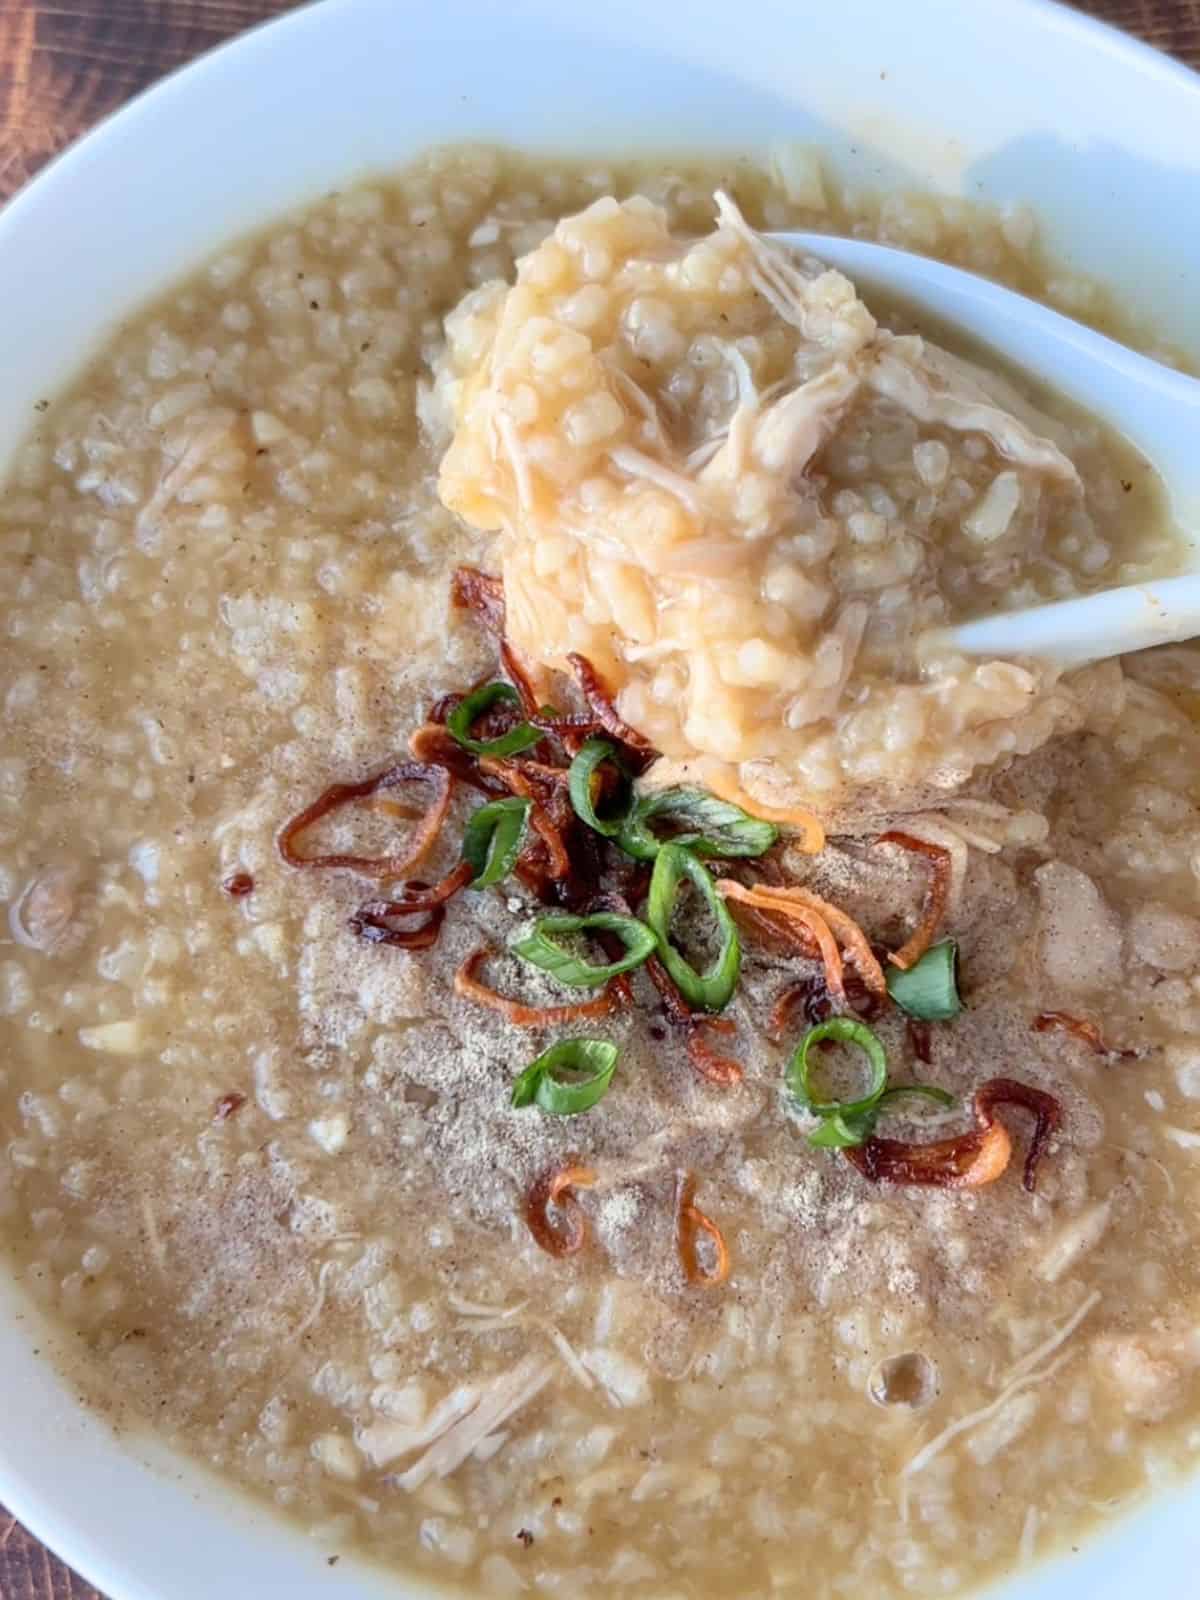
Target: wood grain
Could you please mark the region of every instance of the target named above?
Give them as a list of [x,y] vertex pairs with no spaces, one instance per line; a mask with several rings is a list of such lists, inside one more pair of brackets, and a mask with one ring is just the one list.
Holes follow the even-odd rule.
[[294,0],[109,0],[0,0],[0,199],[9,195],[48,159],[101,118],[165,72],[256,22],[290,8]]
[[[206,49],[256,23],[292,8],[295,0],[65,0],[0,0],[0,203],[14,192],[48,159],[147,84]],[[0,1508],[0,1600],[103,1600],[102,1596],[55,1559]],[[1080,8],[1126,29],[1200,69],[1200,0],[1087,0]]]

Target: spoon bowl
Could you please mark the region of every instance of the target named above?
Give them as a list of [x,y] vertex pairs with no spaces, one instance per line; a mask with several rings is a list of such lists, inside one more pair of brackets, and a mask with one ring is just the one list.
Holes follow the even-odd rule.
[[1167,486],[1173,517],[1186,542],[1187,571],[1180,576],[1118,587],[1083,597],[968,621],[949,630],[955,646],[967,653],[994,656],[1035,656],[1071,666],[1200,635],[1200,382],[1142,355],[1050,308],[977,275],[931,259],[867,241],[802,232],[773,233],[772,238],[843,272],[862,288],[903,302],[910,309],[952,324],[1127,437],[1156,468]]

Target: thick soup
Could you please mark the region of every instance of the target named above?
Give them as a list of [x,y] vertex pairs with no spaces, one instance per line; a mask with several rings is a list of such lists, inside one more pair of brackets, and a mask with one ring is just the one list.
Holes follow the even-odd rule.
[[9,923],[0,961],[0,1229],[15,1272],[66,1338],[73,1376],[125,1427],[151,1427],[304,1522],[319,1560],[353,1550],[473,1594],[653,1597],[956,1594],[1065,1544],[1195,1461],[1200,1448],[1200,730],[1200,653],[1184,647],[1076,672],[956,657],[939,629],[985,610],[1170,571],[1180,556],[1151,470],[1098,425],[898,323],[838,275],[776,254],[755,230],[793,225],[860,232],[942,255],[1099,318],[1100,293],[1042,263],[1030,218],[915,197],[833,194],[813,160],[583,167],[467,149],[336,195],[225,252],[114,336],[71,393],[40,414],[0,496],[5,732],[0,761],[0,885]]

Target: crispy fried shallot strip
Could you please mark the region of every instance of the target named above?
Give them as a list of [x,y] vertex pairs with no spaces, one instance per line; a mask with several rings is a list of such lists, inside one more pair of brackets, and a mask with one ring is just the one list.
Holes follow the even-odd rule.
[[381,918],[410,916],[441,907],[472,881],[473,870],[467,862],[463,861],[435,885],[429,886],[419,880],[411,880],[402,885],[400,894],[393,899],[368,902],[359,909],[358,915]]
[[[330,785],[317,799],[283,825],[276,840],[279,853],[289,865],[299,868],[344,868],[378,879],[403,877],[426,854],[444,823],[452,787],[451,775],[442,766],[402,761],[363,781]],[[384,791],[410,783],[424,783],[431,786],[434,795],[406,848],[401,854],[372,858],[349,854],[303,855],[297,849],[298,838],[320,820],[356,800],[369,799]]]
[[877,844],[890,843],[922,856],[930,863],[931,874],[925,897],[921,920],[917,928],[900,949],[890,954],[889,960],[903,971],[915,965],[930,947],[940,927],[947,906],[950,888],[952,863],[950,852],[942,846],[900,831],[888,831],[875,840]]
[[[578,1253],[584,1246],[588,1233],[586,1216],[575,1195],[575,1189],[591,1187],[597,1182],[597,1173],[574,1154],[565,1156],[561,1163],[542,1174],[531,1187],[525,1200],[524,1217],[535,1241],[542,1250],[554,1257],[561,1258]],[[561,1223],[557,1226],[551,1223],[548,1213],[552,1205],[561,1213]]]
[[502,666],[518,693],[523,714],[539,728],[560,738],[571,750],[590,734],[603,730],[646,761],[658,754],[646,739],[619,716],[609,687],[587,658],[578,654],[569,654],[567,660],[590,710],[587,714],[544,714],[525,663],[505,636],[505,599],[502,579],[469,567],[458,567],[453,574],[451,589],[453,604],[470,610],[497,639]]
[[811,1026],[824,1019],[828,994],[825,984],[819,977],[810,977],[790,984],[778,995],[769,1014],[767,1029],[768,1036],[773,1042],[780,1043],[789,1032],[795,1013],[802,1008],[806,1023]]
[[781,808],[768,805],[748,795],[743,788],[715,769],[705,775],[704,783],[717,797],[737,806],[758,819],[775,823],[794,831],[801,836],[795,842],[804,854],[817,854],[823,849],[826,835],[823,825],[814,814],[799,808]]
[[1061,1106],[1052,1095],[1011,1079],[996,1077],[977,1089],[974,1101],[976,1128],[957,1136],[924,1144],[872,1137],[859,1147],[846,1149],[843,1153],[869,1180],[952,1189],[978,1187],[999,1179],[1009,1164],[1013,1144],[1007,1129],[995,1114],[998,1105],[1018,1105],[1035,1116],[1035,1127],[1025,1162],[1023,1184],[1030,1193],[1036,1188],[1037,1170],[1049,1139],[1061,1124]]
[[562,834],[543,806],[535,802],[530,813],[530,825],[544,847],[547,860],[546,876],[553,880],[559,880],[568,876],[571,868],[570,860]]
[[857,922],[840,908],[802,887],[771,891],[776,894],[792,896],[822,916],[832,929],[846,956],[853,965],[869,993],[882,1002],[887,996],[886,978],[865,934]]
[[623,974],[611,979],[599,995],[588,1001],[559,1006],[533,1007],[500,995],[482,982],[478,977],[479,969],[492,952],[485,946],[480,946],[464,960],[455,974],[454,991],[461,997],[498,1012],[514,1025],[528,1027],[544,1027],[598,1019],[629,1003],[632,994]]
[[728,1035],[735,1032],[735,1025],[730,1019],[693,1012],[660,959],[652,955],[644,965],[644,970],[662,997],[667,1020],[685,1032],[688,1059],[697,1075],[718,1087],[733,1088],[744,1080],[744,1070],[736,1060],[715,1050],[705,1035],[716,1031]]
[[540,710],[540,703],[528,672],[516,649],[511,645],[507,639],[502,637],[499,643],[499,652],[501,663],[506,674],[518,693],[523,714],[527,718],[536,715]]
[[[397,916],[421,915],[421,911],[398,911],[394,908],[398,902],[374,902],[363,905],[349,921],[349,928],[363,941],[370,944],[381,944],[413,951],[431,948],[437,943],[445,917],[445,903],[434,903],[426,909],[424,922],[411,929],[398,929],[391,926],[390,919]],[[419,880],[412,880],[405,888],[418,892],[426,891],[429,887]],[[383,910],[385,906],[393,909]]]
[[817,914],[833,932],[846,956],[852,962],[868,991],[881,1001],[887,994],[885,976],[864,932],[854,919],[835,905],[802,886],[779,887],[765,884],[754,884],[753,893],[762,898],[754,903],[761,909],[774,909],[786,917],[795,905]]
[[978,1116],[994,1116],[996,1107],[1004,1104],[1020,1106],[1035,1118],[1034,1132],[1028,1148],[1023,1177],[1023,1185],[1030,1193],[1036,1189],[1037,1171],[1049,1140],[1062,1124],[1062,1113],[1059,1101],[1049,1093],[1009,1078],[1001,1077],[986,1081],[976,1093],[975,1102]]
[[695,1016],[657,955],[651,955],[644,965],[644,969],[662,998],[667,1020],[675,1026],[688,1027],[694,1023]]
[[452,711],[466,698],[462,692],[452,691],[443,695],[431,706],[426,719],[428,723],[444,725]]
[[781,947],[785,953],[798,955],[806,959],[820,959],[820,949],[814,936],[807,926],[778,914],[742,904],[739,909],[739,922],[753,930],[769,948]]
[[[720,1228],[694,1203],[695,1179],[691,1173],[679,1173],[677,1183],[676,1212],[676,1246],[687,1283],[695,1286],[718,1287],[727,1280],[730,1268],[729,1252]],[[711,1267],[702,1262],[698,1248],[701,1234],[706,1237],[714,1253]]]
[[463,566],[455,569],[451,581],[451,598],[454,605],[472,612],[489,632],[501,638],[505,624],[505,600],[502,577],[486,574],[475,567]]
[[234,1091],[223,1095],[215,1104],[212,1118],[213,1122],[219,1124],[224,1122],[237,1113],[246,1103],[247,1098],[244,1094]]
[[435,721],[429,721],[419,726],[409,737],[409,749],[418,761],[440,769],[490,797],[499,797],[509,792],[503,783],[481,771],[479,760],[456,742],[445,726]]
[[[557,740],[569,756],[576,755],[588,738],[606,732],[601,724],[590,712],[564,713],[544,709],[527,719],[539,730]],[[649,759],[641,756],[627,748],[624,753],[625,764],[640,768],[645,766]]]
[[1096,1054],[1113,1058],[1136,1059],[1138,1054],[1137,1050],[1126,1048],[1118,1048],[1107,1045],[1097,1025],[1087,1020],[1059,1010],[1039,1014],[1034,1020],[1032,1026],[1037,1032],[1058,1031],[1065,1032],[1083,1042]]
[[906,1033],[909,1045],[916,1058],[923,1064],[928,1065],[932,1063],[932,1029],[928,1022],[909,1017],[906,1020]]
[[[533,792],[540,792],[542,796],[548,799],[565,794],[569,781],[569,767],[557,766],[523,756],[519,761],[518,771],[523,780],[530,785]],[[503,777],[509,767],[516,765],[510,758],[481,758],[481,765]]]
[[902,1185],[914,1185],[953,1189],[983,1186],[998,1179],[1007,1168],[1011,1155],[1011,1138],[1002,1123],[994,1119],[985,1126],[955,1137],[924,1144],[871,1137],[861,1146],[845,1150],[844,1155],[871,1181],[887,1180]]
[[380,815],[403,821],[415,821],[422,815],[420,811],[405,803],[380,796],[376,796],[367,802],[366,808]]
[[740,1063],[733,1058],[716,1051],[705,1036],[705,1025],[703,1019],[697,1018],[688,1035],[686,1046],[689,1061],[698,1075],[718,1087],[731,1088],[741,1083],[744,1077],[744,1071]]
[[719,879],[716,884],[717,891],[723,898],[800,923],[812,935],[825,968],[827,986],[832,997],[839,1002],[845,1002],[844,975],[842,957],[832,930],[822,914],[801,901],[785,897],[791,893],[755,886],[749,888],[732,879]]
[[[483,757],[478,761],[481,772],[505,784],[513,794],[533,801],[530,817],[530,826],[544,846],[547,865],[544,876],[554,881],[569,876],[571,865],[562,829],[569,818],[555,819],[543,798],[548,792],[553,798],[562,791],[557,786],[547,785],[545,774],[559,771],[539,763],[525,763],[511,759]],[[562,768],[562,776],[565,780],[568,772]]]
[[644,969],[663,999],[668,1021],[677,1026],[688,1027],[702,1026],[716,1032],[732,1034],[736,1031],[736,1026],[730,1018],[717,1016],[693,1011],[658,956],[652,954],[644,964]]
[[527,668],[516,650],[504,635],[506,610],[502,577],[489,575],[471,567],[460,567],[455,570],[451,582],[452,602],[458,607],[471,610],[484,627],[496,637],[502,667],[518,693],[523,714],[529,718],[539,712],[540,704]]
[[569,653],[567,659],[596,723],[613,737],[643,757],[654,757],[657,753],[648,740],[619,716],[609,687],[587,658],[577,653]]
[[[813,1026],[828,1019],[834,1012],[834,1004],[823,973],[812,975],[788,985],[777,997],[769,1014],[767,1028],[768,1037],[778,1044],[789,1032],[795,1012],[802,1010],[806,1026]],[[886,1001],[867,990],[854,968],[844,971],[847,1000],[853,1011],[866,1020],[871,1020],[890,1004],[890,998]]]

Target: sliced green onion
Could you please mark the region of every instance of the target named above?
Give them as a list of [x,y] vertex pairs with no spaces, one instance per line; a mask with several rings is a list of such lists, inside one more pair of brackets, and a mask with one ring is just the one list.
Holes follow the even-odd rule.
[[[592,736],[586,741],[572,761],[569,773],[568,785],[571,802],[578,816],[595,831],[609,838],[617,837],[625,824],[632,794],[632,786],[627,772],[620,760],[615,746],[609,741]],[[604,819],[597,813],[593,796],[593,780],[598,770],[605,762],[610,762],[617,771],[619,779],[618,800],[619,812],[613,816]]]
[[[634,917],[617,913],[599,912],[587,915],[555,914],[541,917],[536,921],[533,934],[511,946],[517,955],[548,973],[558,982],[569,987],[595,987],[642,964],[656,949],[657,941],[651,929]],[[599,965],[581,959],[555,942],[558,937],[579,933],[584,933],[611,932],[624,944],[627,954],[615,962]]]
[[894,1001],[908,1015],[921,1021],[947,1021],[957,1016],[963,1009],[957,986],[957,943],[948,938],[934,945],[907,971],[890,965],[886,979],[888,991]]
[[670,842],[687,846],[702,857],[751,857],[763,854],[778,840],[778,830],[773,824],[753,817],[737,806],[700,789],[678,787],[649,793],[639,797],[617,835],[619,845],[629,854],[644,861],[656,858],[662,842],[647,824],[655,817],[673,829]]
[[[718,1011],[728,1003],[736,987],[741,965],[741,945],[736,925],[724,900],[718,895],[711,874],[689,848],[674,842],[659,846],[648,894],[647,921],[657,937],[659,956],[689,1005],[708,1011]],[[682,878],[686,877],[701,894],[714,918],[720,941],[718,953],[704,974],[698,973],[670,941],[670,926]]]
[[[849,1018],[834,1018],[811,1029],[802,1042],[788,1068],[787,1081],[794,1098],[808,1111],[821,1118],[820,1126],[809,1135],[808,1142],[814,1147],[826,1149],[845,1149],[860,1146],[873,1134],[879,1118],[896,1098],[908,1095],[922,1096],[948,1108],[958,1103],[953,1095],[937,1086],[918,1083],[886,1087],[886,1057],[882,1044],[868,1027]],[[809,1082],[808,1047],[826,1039],[858,1045],[867,1057],[871,1073],[871,1082],[867,1093],[858,1100],[849,1102],[814,1102]]]
[[[884,1047],[872,1030],[864,1024],[848,1017],[834,1017],[811,1028],[798,1046],[787,1069],[786,1080],[793,1097],[802,1108],[823,1119],[838,1118],[852,1129],[857,1119],[875,1109],[885,1092],[887,1084],[887,1062]],[[816,1101],[810,1085],[810,1052],[814,1046],[826,1040],[855,1045],[866,1058],[870,1074],[868,1090],[861,1098],[850,1101]]]
[[886,1089],[872,1107],[856,1114],[836,1113],[825,1118],[820,1125],[809,1137],[809,1144],[819,1148],[840,1149],[851,1148],[861,1145],[873,1134],[879,1118],[885,1111],[889,1102],[903,1095],[919,1095],[931,1099],[944,1106],[951,1107],[958,1104],[954,1096],[936,1086],[923,1084],[909,1084]]
[[917,1095],[929,1099],[946,1108],[951,1108],[957,1105],[957,1099],[953,1094],[937,1086],[923,1083],[915,1083],[888,1088],[880,1097],[875,1108],[876,1112],[881,1114],[889,1103],[900,1096]]
[[498,680],[481,687],[463,699],[447,718],[447,729],[461,746],[475,754],[500,758],[517,754],[537,744],[543,736],[530,722],[523,721],[504,734],[490,740],[478,740],[470,733],[475,723],[498,703],[520,704],[520,697],[516,689],[506,682]]
[[839,1113],[823,1119],[818,1128],[808,1136],[808,1143],[816,1148],[833,1149],[847,1149],[862,1145],[873,1131],[877,1114],[875,1109],[854,1117],[846,1117]]
[[528,798],[512,797],[493,801],[477,809],[466,823],[462,845],[462,857],[473,869],[470,888],[481,889],[500,882],[511,873],[523,846],[532,803]]
[[[523,1108],[535,1103],[542,1109],[555,1115],[574,1115],[589,1110],[608,1092],[620,1053],[617,1046],[605,1040],[567,1039],[554,1044],[521,1073],[513,1087],[511,1103],[514,1108]],[[561,1077],[560,1073],[587,1073],[583,1078]]]

